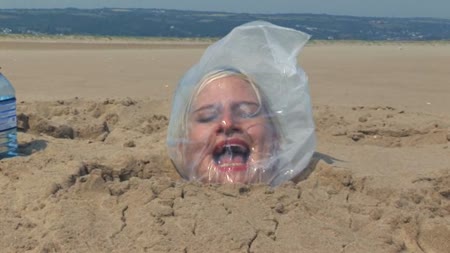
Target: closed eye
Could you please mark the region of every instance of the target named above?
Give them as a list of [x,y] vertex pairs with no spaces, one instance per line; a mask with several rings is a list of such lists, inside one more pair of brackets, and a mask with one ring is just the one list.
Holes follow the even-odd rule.
[[261,106],[259,104],[252,102],[243,102],[235,105],[233,109],[235,115],[241,118],[251,118],[255,117],[259,115]]
[[215,120],[219,117],[220,112],[217,106],[212,105],[208,105],[203,107],[202,107],[194,111],[193,116],[195,121],[199,123],[207,123],[211,122]]

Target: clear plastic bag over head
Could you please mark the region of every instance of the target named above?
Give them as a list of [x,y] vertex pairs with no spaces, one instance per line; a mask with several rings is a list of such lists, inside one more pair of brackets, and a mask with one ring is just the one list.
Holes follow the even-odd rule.
[[179,83],[174,95],[167,140],[169,155],[181,176],[186,179],[210,183],[264,183],[276,185],[293,178],[306,168],[314,152],[315,146],[314,126],[307,77],[303,70],[297,65],[297,56],[310,37],[306,33],[260,21],[255,21],[237,27],[223,38],[207,48],[199,62],[186,73]]

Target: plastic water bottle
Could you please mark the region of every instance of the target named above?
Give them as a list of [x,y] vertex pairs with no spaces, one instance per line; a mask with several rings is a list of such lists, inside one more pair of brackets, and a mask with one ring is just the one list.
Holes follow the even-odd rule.
[[16,109],[16,105],[15,90],[11,84],[0,71],[0,159],[8,157],[13,157],[17,155],[17,128]]

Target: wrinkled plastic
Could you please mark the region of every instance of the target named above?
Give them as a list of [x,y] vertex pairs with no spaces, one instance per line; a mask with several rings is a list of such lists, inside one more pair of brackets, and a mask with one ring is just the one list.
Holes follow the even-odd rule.
[[[207,48],[199,62],[190,69],[180,81],[174,94],[172,111],[169,124],[167,140],[169,155],[181,176],[186,179],[210,183],[265,183],[277,185],[296,176],[307,167],[314,152],[315,146],[314,125],[306,73],[297,64],[297,56],[310,37],[306,33],[260,21],[255,21],[236,27],[226,36]],[[226,75],[212,81],[207,79],[222,71]]]

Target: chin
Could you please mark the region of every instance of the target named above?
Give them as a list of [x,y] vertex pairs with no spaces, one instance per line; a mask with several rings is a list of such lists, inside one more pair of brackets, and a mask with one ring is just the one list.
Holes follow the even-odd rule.
[[209,165],[204,167],[201,171],[199,181],[206,183],[221,184],[240,184],[261,183],[261,173],[259,173],[246,164],[230,164],[226,166],[217,166],[213,160],[208,163]]

